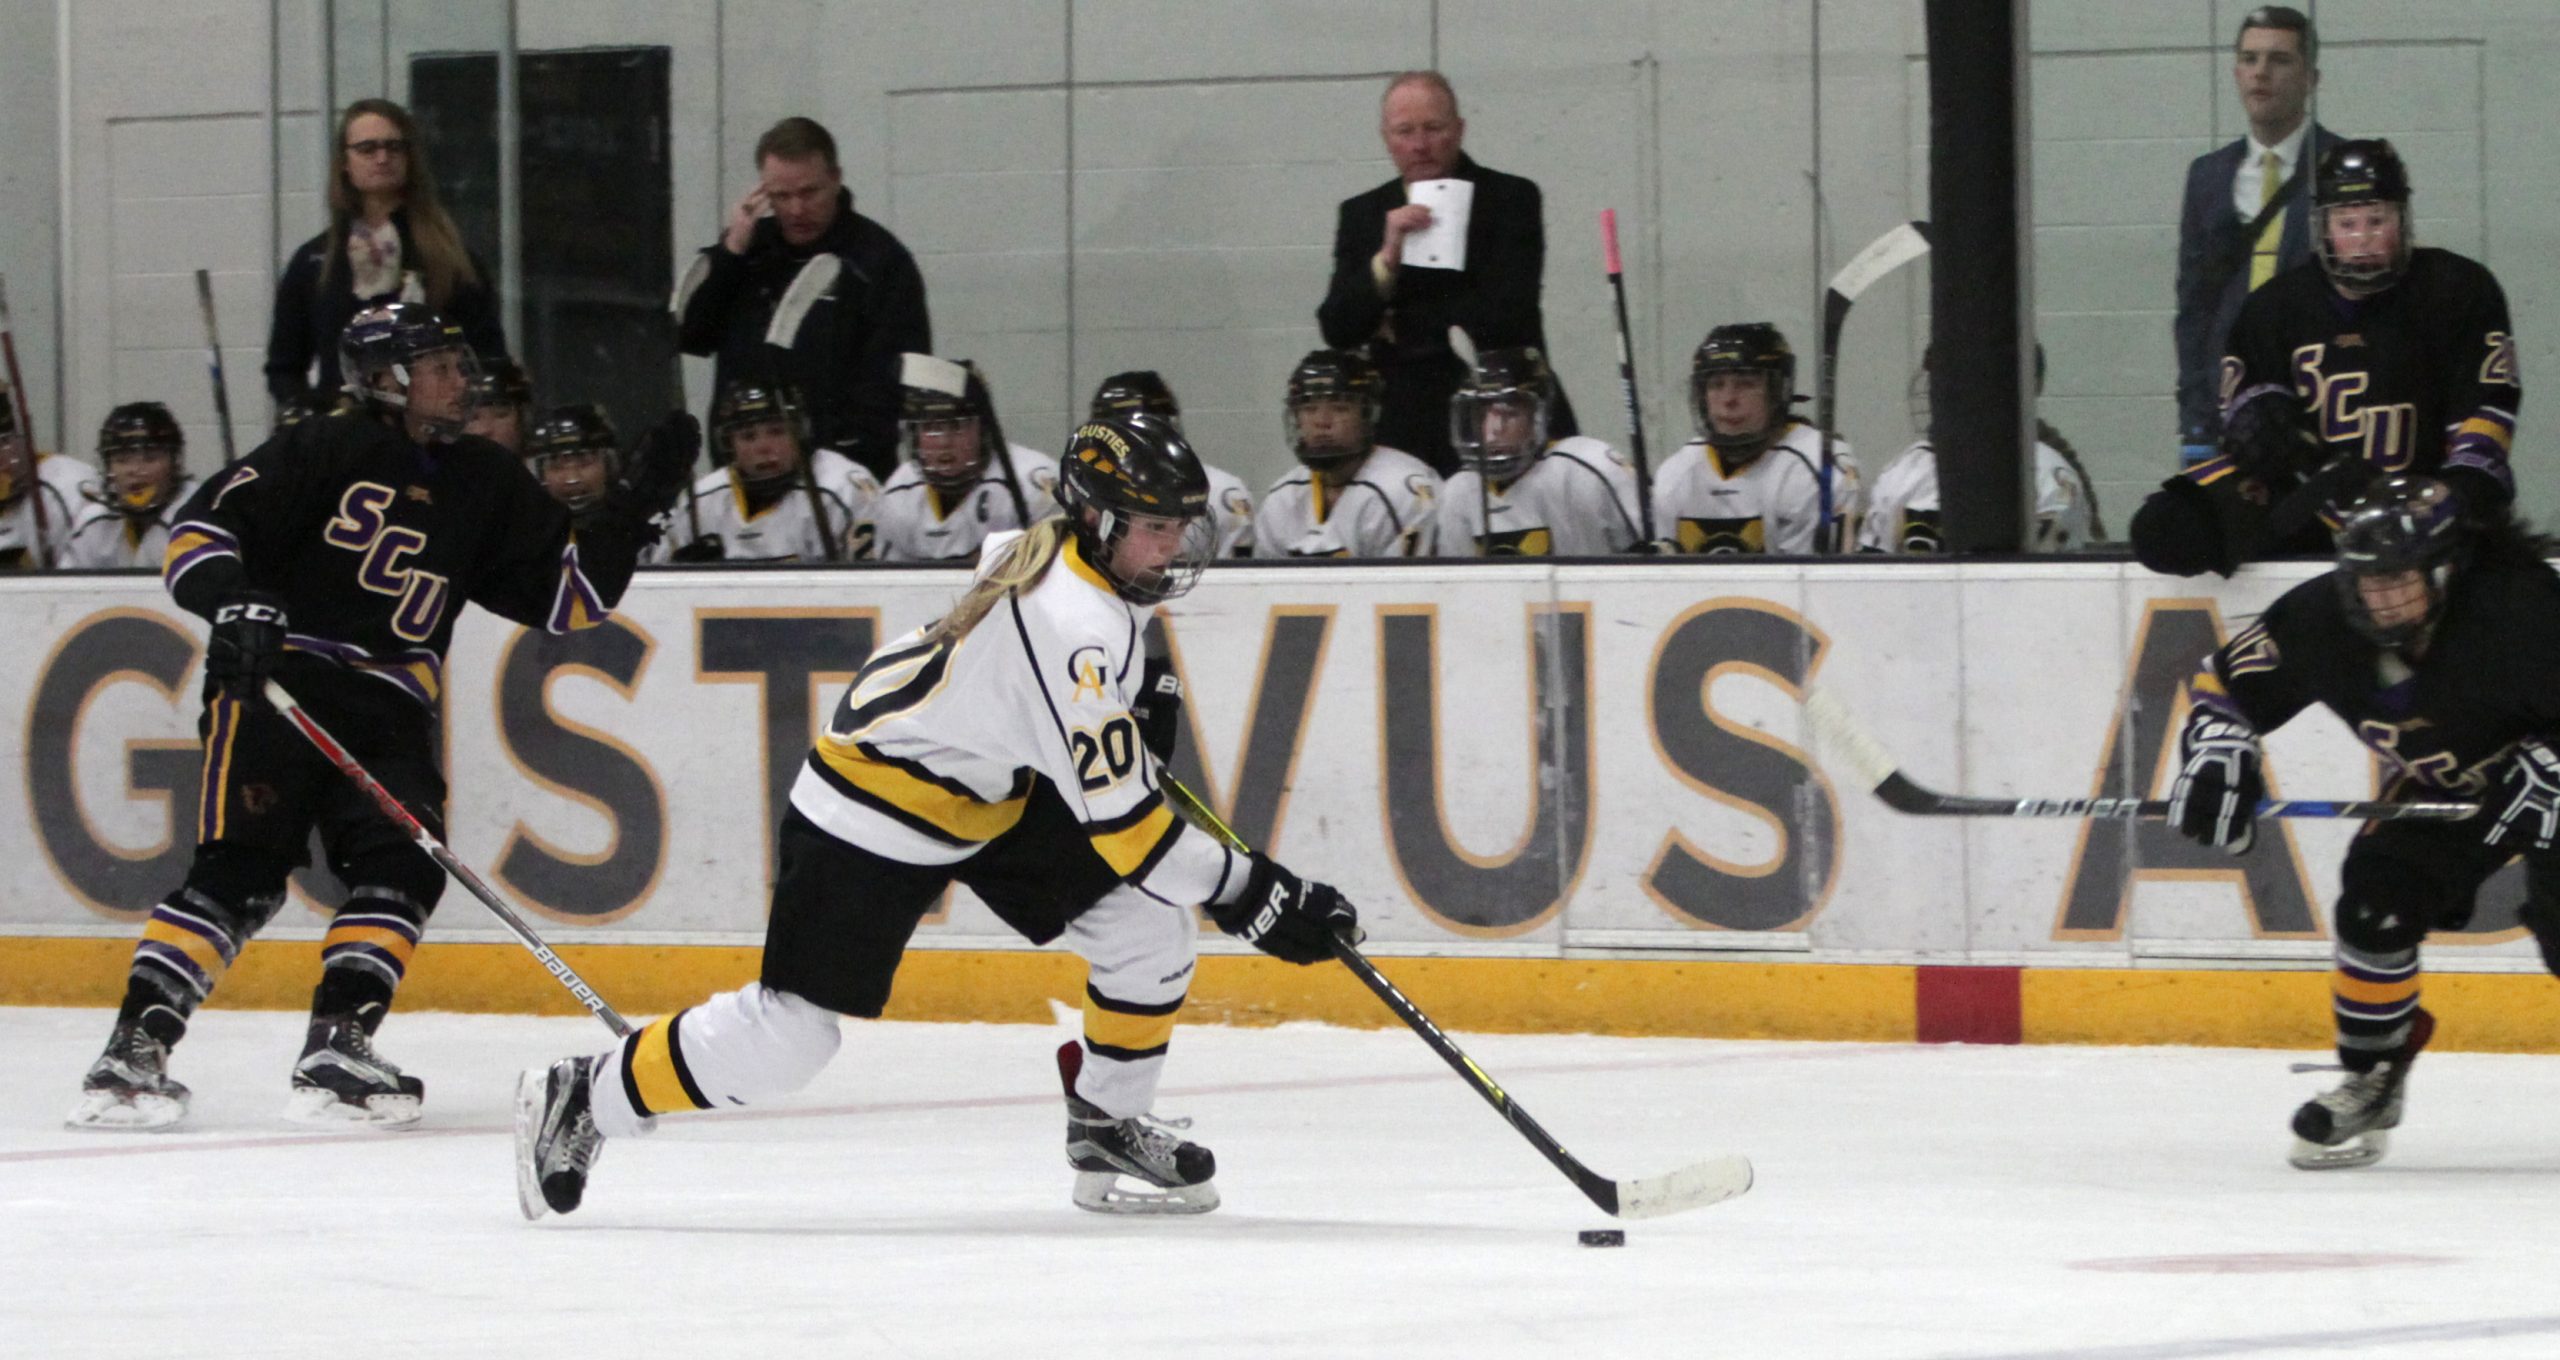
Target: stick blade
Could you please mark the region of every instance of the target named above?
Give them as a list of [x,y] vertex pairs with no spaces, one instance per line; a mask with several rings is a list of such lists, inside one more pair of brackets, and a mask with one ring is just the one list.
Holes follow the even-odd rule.
[[1807,691],[1802,706],[1808,731],[1817,750],[1851,768],[1858,780],[1871,790],[1879,788],[1898,772],[1894,758],[1858,724],[1845,705],[1824,688]]
[[1731,1199],[1748,1191],[1754,1183],[1754,1169],[1747,1157],[1725,1154],[1661,1176],[1618,1182],[1615,1215],[1621,1219],[1643,1219],[1663,1217]]
[[1929,252],[1930,244],[1923,223],[1907,222],[1888,231],[1865,247],[1836,274],[1828,287],[1834,298],[1854,300],[1877,280]]

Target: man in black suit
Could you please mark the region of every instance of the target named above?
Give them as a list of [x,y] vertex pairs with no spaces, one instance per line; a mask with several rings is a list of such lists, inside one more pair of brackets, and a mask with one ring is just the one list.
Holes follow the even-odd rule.
[[2309,18],[2294,8],[2270,5],[2246,13],[2235,42],[2234,82],[2250,126],[2249,134],[2190,163],[2181,221],[2175,325],[2182,463],[2190,466],[2213,456],[2221,427],[2216,377],[2226,338],[2246,296],[2278,273],[2310,259],[2311,168],[2339,138],[2310,120],[2307,106],[2319,82],[2316,35]]
[[[1540,302],[1544,257],[1542,196],[1534,181],[1481,167],[1460,150],[1465,126],[1452,87],[1438,72],[1418,71],[1395,76],[1382,101],[1381,135],[1399,177],[1340,204],[1330,288],[1316,315],[1327,347],[1367,350],[1385,378],[1384,408],[1375,435],[1378,442],[1409,451],[1446,476],[1458,470],[1450,444],[1449,403],[1466,370],[1448,344],[1448,327],[1458,324],[1480,350],[1531,346],[1546,350]],[[1403,265],[1405,237],[1430,225],[1430,208],[1408,201],[1408,184],[1442,178],[1464,179],[1475,184],[1462,271]],[[1579,432],[1560,384],[1553,393],[1549,434],[1558,439]]]

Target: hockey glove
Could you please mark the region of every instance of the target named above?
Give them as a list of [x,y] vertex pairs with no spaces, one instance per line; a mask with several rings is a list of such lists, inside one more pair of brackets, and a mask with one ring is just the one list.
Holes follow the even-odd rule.
[[2230,460],[2237,474],[2271,486],[2290,486],[2296,478],[2309,475],[2328,461],[2329,451],[2305,417],[2300,401],[2287,389],[2271,386],[2258,389],[2228,414],[2220,440],[2221,453]]
[[622,488],[630,516],[639,521],[651,520],[672,509],[692,478],[693,468],[701,447],[701,427],[695,418],[680,409],[670,413],[642,436],[633,453],[631,473]]
[[2560,837],[2560,754],[2537,739],[2521,741],[2500,780],[2498,795],[2505,803],[2483,838],[2489,846],[2512,845],[2514,849],[2549,850]]
[[1172,761],[1180,731],[1184,691],[1181,679],[1168,658],[1149,655],[1143,664],[1141,692],[1131,710],[1143,745],[1160,764]]
[[2169,799],[2169,815],[2182,835],[2236,855],[2246,852],[2253,840],[2256,810],[2265,793],[2258,734],[2247,723],[2234,716],[2199,704],[2192,708],[2182,737],[2183,763]]
[[1357,914],[1352,904],[1330,885],[1304,880],[1265,855],[1254,854],[1243,890],[1231,903],[1209,905],[1210,916],[1222,931],[1242,939],[1271,956],[1303,966],[1331,958],[1331,940],[1340,933],[1357,938]]
[[288,620],[282,599],[268,592],[244,589],[228,597],[214,611],[211,637],[206,656],[206,674],[225,695],[236,700],[256,700],[284,647]]

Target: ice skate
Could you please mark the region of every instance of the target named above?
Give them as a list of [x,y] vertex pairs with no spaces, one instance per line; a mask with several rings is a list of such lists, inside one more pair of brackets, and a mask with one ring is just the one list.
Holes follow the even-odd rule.
[[2390,1132],[2401,1122],[2408,1070],[2433,1033],[2433,1017],[2422,1008],[2415,1012],[2410,1035],[2401,1048],[2367,1072],[2349,1074],[2338,1087],[2304,1104],[2296,1111],[2291,1125],[2297,1139],[2288,1161],[2303,1170],[2351,1169],[2377,1163],[2388,1150]]
[[187,1112],[190,1089],[166,1075],[168,1047],[137,1024],[121,1024],[115,1029],[104,1051],[83,1079],[81,1100],[65,1121],[69,1127],[87,1130],[162,1131],[177,1125]]
[[374,1052],[366,1026],[355,1015],[337,1015],[312,1019],[303,1055],[293,1071],[291,1096],[284,1116],[292,1122],[315,1125],[361,1125],[402,1129],[417,1123],[422,1113],[423,1084]]
[[527,1070],[520,1078],[515,1107],[515,1145],[520,1209],[529,1221],[541,1218],[547,1212],[570,1213],[580,1206],[586,1182],[605,1138],[592,1119],[591,1096],[594,1059],[567,1057],[544,1069]]
[[[1216,1160],[1210,1150],[1178,1136],[1190,1120],[1162,1120],[1146,1115],[1117,1119],[1074,1094],[1074,1076],[1081,1053],[1072,1041],[1060,1050],[1060,1068],[1068,1089],[1067,1158],[1077,1175],[1072,1198],[1077,1207],[1096,1212],[1120,1214],[1200,1214],[1216,1209],[1221,1201],[1213,1184]],[[1144,1187],[1123,1184],[1123,1177],[1142,1183]]]

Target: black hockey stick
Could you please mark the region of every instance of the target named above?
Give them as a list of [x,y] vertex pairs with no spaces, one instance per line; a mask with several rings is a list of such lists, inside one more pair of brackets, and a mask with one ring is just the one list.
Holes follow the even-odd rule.
[[[1718,1156],[1658,1177],[1619,1181],[1598,1175],[1562,1147],[1546,1130],[1361,953],[1351,940],[1337,935],[1331,942],[1334,955],[1538,1151],[1600,1209],[1623,1220],[1660,1217],[1734,1198],[1751,1188],[1754,1177],[1750,1161],[1741,1155]],[[1250,852],[1240,838],[1196,795],[1166,771],[1160,783],[1167,797],[1198,827],[1239,852]]]
[[[2117,798],[2065,799],[2007,799],[1944,793],[1922,786],[1905,775],[1882,745],[1861,728],[1844,704],[1824,690],[1808,691],[1802,705],[1815,746],[1851,767],[1859,780],[1889,806],[1902,813],[1921,816],[2124,819],[2165,819],[2170,815],[2168,800]],[[2472,803],[2293,800],[2261,800],[2257,817],[2377,820],[2462,820],[2480,811]]]
[[1631,333],[1614,209],[1603,209],[1600,215],[1606,271],[1613,296],[1617,334],[1619,371],[1630,430],[1630,448],[1635,463],[1641,542],[1649,544],[1655,540],[1649,462],[1645,442],[1635,368],[1632,362]]
[[195,271],[196,290],[205,332],[211,386],[226,468],[238,460],[222,356],[219,342],[214,301],[209,270],[200,268]]
[[575,997],[618,1037],[627,1037],[633,1029],[601,996],[545,943],[538,934],[471,869],[460,860],[281,687],[276,681],[268,680],[263,691],[269,703],[382,812],[497,917],[539,961]]
[[1817,552],[1843,551],[1846,535],[1835,522],[1834,486],[1836,470],[1835,439],[1837,376],[1841,336],[1853,303],[1877,280],[1930,251],[1926,222],[1912,221],[1889,230],[1859,252],[1831,280],[1825,297],[1816,418],[1822,444],[1819,474]]
[[33,557],[39,569],[50,570],[54,566],[45,491],[39,472],[40,459],[30,400],[20,369],[10,317],[4,276],[0,276],[0,360],[5,360],[5,373],[19,438],[22,443],[34,520]]

